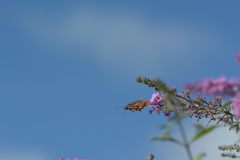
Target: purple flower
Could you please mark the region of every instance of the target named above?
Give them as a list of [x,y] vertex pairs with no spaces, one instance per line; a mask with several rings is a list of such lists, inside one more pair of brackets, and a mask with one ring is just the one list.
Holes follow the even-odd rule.
[[160,102],[164,100],[164,96],[160,93],[159,92],[155,92],[154,94],[153,92],[151,99],[149,101],[151,105],[156,105]]
[[[153,106],[151,110],[149,110],[150,114],[154,112],[161,113],[159,112],[163,110],[163,108],[162,108],[164,103],[163,103],[165,98],[164,95],[160,94],[162,93],[156,92],[154,94],[153,92],[151,99],[149,101],[150,105],[151,105]],[[165,114],[168,115],[168,113]]]
[[157,104],[156,106],[152,107],[153,108],[149,110],[150,114],[152,114],[154,112],[160,113],[161,107],[161,105]]

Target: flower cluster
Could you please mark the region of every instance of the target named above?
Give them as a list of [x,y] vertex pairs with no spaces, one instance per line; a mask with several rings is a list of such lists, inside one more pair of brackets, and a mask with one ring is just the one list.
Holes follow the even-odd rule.
[[153,92],[151,99],[150,98],[149,103],[152,107],[153,108],[148,111],[151,113],[155,112],[160,113],[161,111],[163,112],[165,116],[169,116],[170,114],[169,110],[168,112],[164,107],[163,108],[165,99],[164,95],[159,92],[155,92],[154,94]]
[[209,95],[217,95],[228,96],[232,96],[236,95],[237,91],[238,93],[240,89],[240,82],[239,80],[235,78],[227,79],[226,77],[222,76],[221,77],[215,78],[206,78],[196,83],[189,83],[185,84],[185,89],[190,90],[194,92],[201,93]]
[[[209,95],[218,95],[227,96],[231,98],[232,104],[232,108],[234,113],[236,117],[240,118],[240,82],[239,80],[235,78],[227,79],[226,77],[222,76],[223,77],[215,78],[208,78],[204,79],[201,81],[194,84],[191,84],[189,83],[185,85],[185,89],[186,89],[199,93],[201,93]],[[240,54],[239,56],[239,63],[240,61]]]
[[[165,83],[158,79],[152,80],[148,78],[142,77],[138,77],[137,82],[145,84],[150,87],[154,87],[156,91],[152,96],[152,98],[147,102],[153,107],[150,111],[150,113],[156,112],[158,113],[163,112],[167,116],[173,112],[182,114],[184,112],[192,117],[193,116],[197,118],[198,120],[204,118],[208,118],[212,121],[216,121],[217,123],[222,122],[229,125],[231,130],[232,129],[240,130],[240,126],[238,126],[240,117],[240,103],[236,100],[240,100],[240,96],[237,96],[238,91],[234,96],[227,96],[233,98],[234,102],[237,102],[232,104],[231,101],[223,101],[222,96],[216,96],[214,100],[209,100],[199,95],[197,96],[191,96],[191,92],[188,90],[182,93],[184,94],[179,94],[175,88],[168,87]],[[197,92],[200,93],[202,92]]]
[[151,99],[149,101],[150,104],[153,105],[158,105],[162,102],[164,101],[164,97],[161,93],[157,92],[155,93],[153,93]]
[[200,106],[197,104],[187,104],[185,108],[184,107],[184,111],[191,111],[190,117],[191,117],[195,116],[196,118],[201,119],[203,117],[208,118],[212,118],[214,114],[215,115],[216,114],[216,110],[207,108],[207,107],[204,108]]

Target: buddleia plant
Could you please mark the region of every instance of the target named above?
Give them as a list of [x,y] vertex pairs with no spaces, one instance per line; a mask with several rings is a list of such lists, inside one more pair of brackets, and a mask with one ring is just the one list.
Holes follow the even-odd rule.
[[[148,100],[140,99],[135,101],[125,106],[125,109],[133,111],[141,111],[147,109],[151,115],[156,113],[168,117],[166,121],[161,126],[161,134],[152,138],[153,141],[170,142],[180,146],[184,148],[189,160],[202,160],[206,155],[205,151],[196,155],[193,155],[191,149],[192,144],[217,128],[219,124],[222,124],[228,126],[229,130],[233,130],[237,133],[239,132],[240,114],[240,81],[236,78],[231,78],[229,79],[223,76],[215,78],[211,77],[206,78],[194,83],[186,83],[184,86],[184,92],[179,92],[175,87],[169,87],[165,82],[160,79],[152,79],[140,76],[136,78],[137,82],[145,85],[154,89],[152,96]],[[237,154],[240,150],[238,145],[239,141],[235,144],[225,145],[219,145],[219,150],[222,151],[222,156],[232,158],[240,158]],[[186,118],[193,118],[197,121],[194,125],[196,132],[191,137],[186,133],[183,121]],[[175,137],[171,134],[172,129],[177,127],[181,135],[181,139]],[[209,122],[204,125],[200,123],[203,118]],[[237,62],[240,63],[240,53],[237,56]]]

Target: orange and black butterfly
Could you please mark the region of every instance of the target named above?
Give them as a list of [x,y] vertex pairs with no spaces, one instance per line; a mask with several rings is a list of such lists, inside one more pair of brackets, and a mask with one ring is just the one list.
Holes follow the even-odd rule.
[[150,105],[150,103],[149,102],[144,100],[145,99],[141,99],[137,100],[125,106],[124,109],[134,111],[140,111],[145,107]]

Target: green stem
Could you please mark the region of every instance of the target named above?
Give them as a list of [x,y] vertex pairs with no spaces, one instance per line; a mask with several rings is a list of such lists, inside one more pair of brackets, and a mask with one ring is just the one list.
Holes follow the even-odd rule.
[[193,160],[193,157],[191,152],[190,145],[188,142],[188,141],[185,130],[181,121],[180,119],[178,123],[180,131],[180,132],[183,139],[184,145],[184,147],[187,153],[189,160]]

